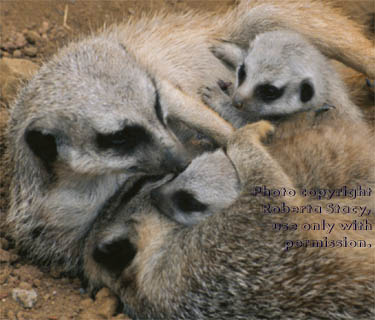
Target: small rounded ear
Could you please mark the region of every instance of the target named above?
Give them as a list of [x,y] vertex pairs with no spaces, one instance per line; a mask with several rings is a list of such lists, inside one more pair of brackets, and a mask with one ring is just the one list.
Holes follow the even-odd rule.
[[305,103],[311,100],[313,97],[315,93],[313,84],[308,80],[303,80],[300,85],[300,100],[304,103]]
[[56,136],[50,133],[45,133],[38,129],[31,129],[26,131],[25,136],[25,140],[27,144],[31,150],[44,164],[49,170],[52,164],[56,161],[58,153],[57,149]]

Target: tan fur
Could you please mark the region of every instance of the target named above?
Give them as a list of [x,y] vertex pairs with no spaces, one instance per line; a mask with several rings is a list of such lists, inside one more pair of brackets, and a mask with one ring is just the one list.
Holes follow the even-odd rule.
[[[249,125],[237,131],[228,143],[227,154],[233,162],[241,179],[243,191],[237,202],[223,212],[211,216],[191,228],[175,226],[159,216],[154,207],[145,205],[132,217],[128,215],[126,206],[116,213],[112,213],[111,224],[103,225],[98,221],[93,230],[109,230],[120,224],[136,224],[137,233],[127,233],[132,242],[144,246],[144,239],[150,239],[146,248],[138,251],[131,265],[115,275],[93,261],[90,256],[86,255],[85,270],[90,281],[108,286],[120,296],[125,305],[125,311],[136,317],[151,319],[157,318],[170,319],[207,319],[213,316],[217,319],[240,319],[244,318],[319,319],[326,317],[333,319],[370,319],[374,314],[373,300],[375,279],[373,271],[374,261],[373,248],[359,249],[295,248],[285,252],[281,245],[287,239],[314,239],[319,233],[309,234],[299,230],[293,233],[271,231],[271,224],[278,221],[283,223],[300,222],[300,218],[295,215],[276,214],[268,215],[262,213],[259,208],[266,203],[278,205],[283,201],[290,205],[298,205],[302,203],[299,197],[285,199],[257,197],[252,195],[255,186],[266,185],[270,188],[293,187],[292,183],[259,140],[272,127],[266,122]],[[90,240],[100,244],[100,233],[96,231],[89,235]],[[147,201],[142,195],[129,206]],[[89,253],[94,244],[88,241],[85,250]],[[95,273],[89,272],[93,265],[101,271]],[[157,232],[150,237],[150,232]]]

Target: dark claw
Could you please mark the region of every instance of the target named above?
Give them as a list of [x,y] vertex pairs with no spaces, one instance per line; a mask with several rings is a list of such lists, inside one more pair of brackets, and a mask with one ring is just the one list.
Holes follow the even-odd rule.
[[225,91],[229,90],[228,89],[232,84],[232,82],[228,81],[229,82],[222,81],[224,80],[220,80],[219,79],[218,84],[221,90]]
[[315,115],[317,116],[328,111],[332,109],[335,109],[336,107],[332,105],[330,105],[326,103],[324,105],[319,108],[315,110]]
[[375,83],[372,83],[370,79],[366,78],[366,83],[369,88],[374,88],[375,87]]

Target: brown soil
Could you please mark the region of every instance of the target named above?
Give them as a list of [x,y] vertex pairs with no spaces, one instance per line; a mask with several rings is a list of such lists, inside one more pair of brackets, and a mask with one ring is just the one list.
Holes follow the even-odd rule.
[[[69,41],[97,29],[105,24],[109,24],[126,19],[133,15],[137,15],[142,12],[156,10],[162,7],[172,10],[185,10],[190,7],[200,10],[213,10],[219,8],[226,8],[235,2],[233,0],[215,1],[158,0],[142,1],[83,1],[79,0],[61,1],[38,1],[0,0],[0,57],[29,59],[38,65],[55,53],[58,49]],[[0,319],[26,319],[50,320],[81,319],[93,320],[98,319],[128,319],[125,315],[119,314],[120,309],[116,299],[106,289],[102,289],[96,296],[95,303],[84,291],[79,280],[70,278],[56,270],[50,270],[33,266],[17,254],[10,239],[5,238],[5,233],[0,233]],[[26,297],[32,297],[34,290],[37,295],[35,303],[31,308],[25,307],[22,302],[13,297],[14,289],[21,289],[26,290]],[[3,95],[0,99],[0,129],[3,130],[9,100]],[[0,183],[0,196],[5,197],[3,191],[9,187]],[[0,137],[0,149],[4,147]]]

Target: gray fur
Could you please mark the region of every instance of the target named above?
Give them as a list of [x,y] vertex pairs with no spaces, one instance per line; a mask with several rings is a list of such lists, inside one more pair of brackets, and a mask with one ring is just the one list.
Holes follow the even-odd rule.
[[[286,214],[264,214],[260,209],[264,204],[279,205],[284,202],[290,205],[298,205],[298,198],[280,198],[253,196],[254,187],[266,185],[271,188],[292,187],[289,180],[259,142],[259,131],[267,132],[270,127],[255,124],[259,127],[246,127],[238,131],[228,145],[228,154],[239,174],[242,192],[237,201],[222,213],[212,215],[190,228],[175,224],[161,215],[156,209],[147,193],[141,192],[123,207],[105,213],[105,223],[99,219],[95,224],[86,242],[84,270],[92,287],[106,285],[117,293],[125,305],[125,312],[134,319],[295,319],[371,319],[375,314],[373,301],[374,291],[373,258],[369,250],[367,257],[347,249],[340,255],[339,249],[315,248],[299,248],[287,251],[282,247],[285,240],[303,237],[304,232],[287,233],[273,231],[271,225],[276,222],[287,223],[297,218]],[[116,272],[111,271],[107,266],[93,259],[93,251],[104,241],[103,234],[112,234],[116,229],[117,238],[126,237],[138,250],[132,262]],[[126,252],[126,246],[122,246],[122,252]],[[115,236],[110,240],[116,242]],[[215,170],[209,170],[216,175]]]
[[[184,149],[173,133],[157,118],[154,108],[157,88],[153,84],[152,80],[127,51],[112,39],[105,37],[97,37],[74,44],[64,50],[50,62],[42,67],[34,79],[22,90],[18,99],[13,107],[9,127],[9,150],[14,169],[14,176],[11,187],[12,203],[7,219],[12,233],[20,246],[27,249],[29,255],[38,261],[49,262],[63,262],[67,269],[76,270],[80,254],[80,240],[84,235],[105,201],[129,178],[175,171],[177,166],[184,168],[189,161]],[[145,130],[150,136],[150,141],[140,144],[129,152],[120,153],[114,148],[100,149],[97,139],[98,134],[107,134],[120,131],[123,126],[137,125]],[[47,165],[33,153],[26,141],[27,133],[33,130],[54,136],[57,148],[57,158]]]
[[153,191],[152,196],[160,211],[175,221],[185,225],[190,226],[195,224],[214,213],[228,207],[235,201],[239,194],[239,180],[235,169],[229,159],[221,149],[211,153],[206,153],[194,159],[184,172],[180,174],[172,181]]
[[[354,121],[362,121],[362,115],[358,107],[353,104],[341,79],[327,58],[320,53],[307,39],[295,32],[282,30],[259,34],[254,40],[250,42],[249,47],[242,60],[238,58],[234,60],[233,56],[239,57],[237,45],[225,43],[213,48],[213,52],[216,56],[224,61],[231,60],[237,63],[236,71],[237,75],[234,92],[231,98],[227,96],[217,88],[206,88],[202,90],[203,100],[212,107],[227,120],[237,127],[263,119],[279,118],[300,112],[318,109],[326,104],[337,108],[337,116],[350,119]],[[266,84],[284,90],[279,98],[269,101],[264,101],[259,94],[259,87]],[[301,101],[301,88],[305,82],[314,89],[313,97],[307,101]],[[239,84],[241,69],[243,67],[244,78]]]

